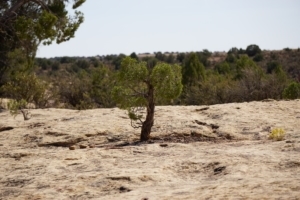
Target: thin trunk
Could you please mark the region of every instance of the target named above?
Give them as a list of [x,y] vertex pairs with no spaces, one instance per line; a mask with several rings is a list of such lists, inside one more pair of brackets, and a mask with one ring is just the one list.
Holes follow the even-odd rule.
[[148,88],[149,88],[147,97],[148,101],[147,112],[146,119],[143,123],[142,127],[140,140],[142,141],[146,141],[149,140],[152,126],[153,126],[154,122],[154,113],[155,109],[154,98],[154,89],[152,85],[150,84],[149,83]]
[[21,113],[23,114],[24,121],[27,120],[29,120],[31,118],[30,114],[28,110],[21,109]]

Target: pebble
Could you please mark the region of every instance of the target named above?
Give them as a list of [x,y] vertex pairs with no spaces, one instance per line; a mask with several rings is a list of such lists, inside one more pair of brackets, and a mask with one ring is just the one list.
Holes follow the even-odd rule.
[[80,149],[88,148],[87,147],[87,145],[81,144],[79,145]]
[[69,149],[71,150],[75,150],[77,148],[74,146],[70,146]]

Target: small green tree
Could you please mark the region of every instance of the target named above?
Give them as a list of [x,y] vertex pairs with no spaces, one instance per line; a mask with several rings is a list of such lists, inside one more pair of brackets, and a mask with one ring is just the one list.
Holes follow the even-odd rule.
[[200,62],[196,53],[190,53],[186,58],[184,62],[182,70],[183,82],[184,85],[188,85],[189,86],[197,84],[200,80],[201,81],[205,80],[205,69],[202,63]]
[[231,70],[231,68],[228,62],[225,61],[225,62],[220,63],[215,66],[215,70],[220,74],[229,74]]
[[115,106],[115,102],[113,100],[111,95],[111,91],[114,85],[114,75],[112,71],[106,66],[102,66],[92,71],[91,77],[92,81],[91,92],[91,96],[94,100],[97,105],[97,107],[111,107]]
[[28,120],[30,119],[30,115],[29,111],[25,109],[27,105],[27,102],[23,99],[19,100],[10,100],[8,103],[8,109],[10,110],[10,114],[14,116],[15,118],[19,113],[19,109],[23,115],[24,120]]
[[139,59],[135,52],[134,52],[130,54],[130,57],[134,59],[139,60]]
[[[150,137],[151,129],[154,124],[155,103],[160,100],[171,100],[179,96],[182,90],[182,85],[181,81],[182,77],[181,72],[181,67],[178,65],[171,65],[164,63],[159,63],[153,68],[148,68],[146,62],[139,62],[129,57],[127,57],[122,60],[121,67],[117,75],[117,86],[115,86],[112,92],[113,97],[120,108],[128,110],[128,114],[130,119],[135,121],[139,120],[142,124],[134,127],[141,128],[141,132],[140,141],[147,141]],[[147,113],[144,121],[142,121],[143,116],[139,111],[144,109],[146,109]]]
[[19,111],[23,114],[24,120],[30,119],[29,114],[30,114],[28,110],[26,110],[28,103],[34,103],[36,107],[45,107],[47,103],[49,96],[47,93],[47,85],[36,77],[35,74],[29,74],[25,72],[15,72],[11,77],[10,81],[8,82],[0,88],[6,97],[13,99],[8,102],[8,108],[13,116],[16,116],[19,112]]
[[283,97],[287,99],[295,99],[300,98],[300,84],[295,82],[291,82],[288,86],[288,87],[284,89],[283,93]]
[[5,96],[9,98],[13,99],[19,102],[24,100],[25,102],[30,103],[34,103],[36,107],[44,107],[46,106],[49,95],[48,93],[47,95],[47,89],[48,85],[37,78],[35,74],[29,74],[25,72],[15,72],[15,74],[11,75],[11,80],[1,87],[1,91],[4,92]]
[[259,53],[261,52],[261,50],[258,45],[252,44],[248,46],[247,46],[246,50],[246,54],[250,57],[254,56]]

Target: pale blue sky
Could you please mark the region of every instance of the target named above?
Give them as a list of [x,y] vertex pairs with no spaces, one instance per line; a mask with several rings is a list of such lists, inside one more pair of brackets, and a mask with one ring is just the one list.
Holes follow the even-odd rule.
[[69,56],[89,56],[115,54],[123,53],[128,55],[133,52],[140,53],[161,51],[162,52],[182,52],[199,51],[206,49],[213,51],[227,51],[232,47],[236,47],[245,49],[249,44],[255,44],[259,45],[261,49],[274,50],[282,49],[286,47],[293,48],[300,48],[300,0],[202,0],[88,0],[80,9],[85,15],[85,20],[77,32],[75,38],[65,43],[58,45],[54,44],[50,46],[41,46],[38,51],[37,56],[42,57]]

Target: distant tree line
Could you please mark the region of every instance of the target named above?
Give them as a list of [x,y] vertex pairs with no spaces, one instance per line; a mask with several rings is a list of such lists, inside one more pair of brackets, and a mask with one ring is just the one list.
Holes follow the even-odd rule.
[[[281,51],[262,51],[258,45],[250,45],[245,49],[231,48],[227,53],[221,54],[215,54],[205,49],[199,52],[190,52],[186,53],[174,52],[170,52],[138,55],[135,53],[130,54],[129,57],[140,62],[145,62],[148,69],[152,69],[160,63],[175,64],[181,66],[183,90],[180,96],[168,102],[162,101],[157,103],[161,105],[171,104],[184,105],[206,105],[236,102],[258,101],[269,98],[276,99],[291,99],[300,98],[300,54],[299,50],[291,50],[286,48]],[[123,54],[111,55],[87,57],[57,57],[48,59],[44,58],[36,58],[34,61],[34,68],[31,70],[46,91],[44,95],[40,89],[38,96],[43,100],[35,100],[39,107],[45,107],[50,106],[77,109],[84,109],[104,107],[113,107],[117,105],[112,97],[111,92],[116,84],[116,74],[120,69],[122,61],[129,56]],[[7,89],[7,84],[15,84],[23,79],[12,79],[1,87],[1,97],[7,97],[16,98],[12,91]],[[23,61],[13,60],[17,63]]]

